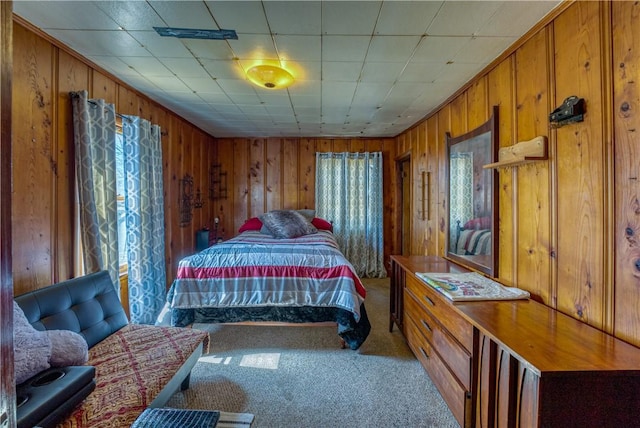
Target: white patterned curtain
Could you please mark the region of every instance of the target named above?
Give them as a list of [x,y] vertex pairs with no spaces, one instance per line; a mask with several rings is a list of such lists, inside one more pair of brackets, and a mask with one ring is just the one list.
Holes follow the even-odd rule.
[[383,228],[383,173],[381,152],[349,153],[329,153],[316,153],[316,187],[315,204],[317,216],[332,221],[335,236],[341,249],[360,277],[383,278],[387,275],[384,265]]
[[133,116],[123,116],[123,149],[125,184],[125,202],[128,267],[128,278],[130,313],[132,323],[153,325],[164,304],[166,297],[165,246],[163,197],[161,132],[159,125],[152,125],[149,121]]
[[455,242],[459,234],[459,226],[462,226],[473,217],[473,153],[469,152],[463,153],[455,153],[451,154],[450,163],[450,200],[449,249],[455,249]]
[[115,288],[119,294],[119,274],[117,226],[115,141],[116,126],[114,105],[99,99],[89,100],[87,91],[69,93],[72,100],[75,149],[76,157],[76,175],[78,191],[81,242],[83,247],[83,261],[86,273],[90,273],[105,269],[109,272]]

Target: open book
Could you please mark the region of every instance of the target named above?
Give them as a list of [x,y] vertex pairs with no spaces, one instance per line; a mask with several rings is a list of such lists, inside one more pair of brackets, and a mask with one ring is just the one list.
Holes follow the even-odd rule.
[[528,299],[530,296],[529,292],[516,288],[503,286],[503,285],[484,276],[474,272],[468,273],[416,273],[417,276],[429,285],[448,298],[453,301],[492,300],[505,300]]

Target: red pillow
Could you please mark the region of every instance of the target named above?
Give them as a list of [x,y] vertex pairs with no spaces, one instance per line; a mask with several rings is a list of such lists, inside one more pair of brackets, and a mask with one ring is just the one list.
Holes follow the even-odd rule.
[[491,224],[491,217],[486,216],[488,217],[484,217],[476,218],[470,220],[464,225],[464,229],[473,229],[477,230],[482,229],[486,229],[490,228]]
[[325,220],[320,218],[314,217],[311,222],[317,229],[322,230],[327,230],[332,232],[333,228],[331,223]]
[[259,231],[262,227],[263,224],[261,220],[257,217],[253,217],[245,221],[245,223],[239,228],[238,232],[241,233],[245,231]]

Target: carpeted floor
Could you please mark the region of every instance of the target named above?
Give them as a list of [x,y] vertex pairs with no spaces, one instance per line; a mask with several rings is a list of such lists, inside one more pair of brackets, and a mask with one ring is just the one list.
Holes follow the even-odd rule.
[[216,410],[251,413],[255,415],[254,428],[317,427],[455,427],[459,426],[424,370],[408,348],[401,333],[395,327],[393,333],[388,332],[389,296],[388,279],[364,279],[368,293],[365,304],[372,326],[371,334],[359,350],[340,349],[335,327],[294,327],[197,324],[193,327],[209,331],[211,339],[210,352],[201,358],[192,371],[190,389],[176,393],[168,403],[167,407]]

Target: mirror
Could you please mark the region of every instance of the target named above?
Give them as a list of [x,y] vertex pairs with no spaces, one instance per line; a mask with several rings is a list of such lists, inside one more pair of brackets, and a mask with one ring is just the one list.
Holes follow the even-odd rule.
[[461,264],[494,277],[497,275],[497,196],[497,174],[495,169],[483,169],[484,165],[495,162],[497,158],[498,139],[497,130],[498,107],[494,106],[491,118],[481,126],[463,135],[452,137],[448,132],[446,135],[449,214],[448,219],[448,232],[445,256]]

